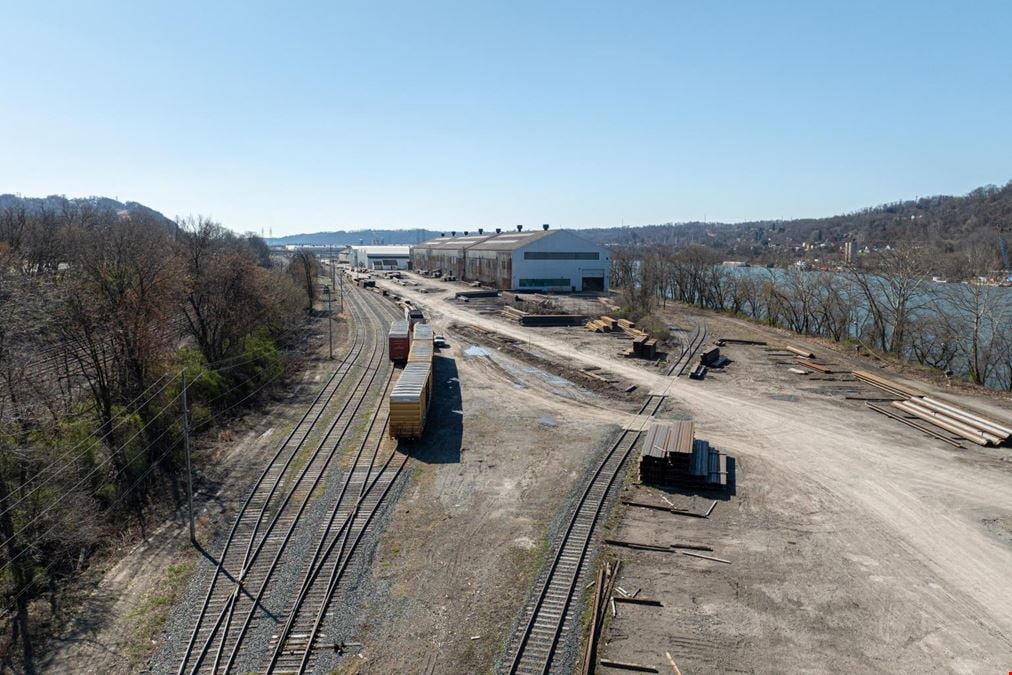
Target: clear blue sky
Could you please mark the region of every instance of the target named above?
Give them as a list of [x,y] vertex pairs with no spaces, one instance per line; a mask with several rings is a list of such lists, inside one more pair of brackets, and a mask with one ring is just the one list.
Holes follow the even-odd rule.
[[692,220],[731,220],[826,215],[918,195],[959,193],[1012,178],[1012,6],[1011,2],[591,2],[189,2],[5,2],[0,10],[0,192],[109,196],[139,201],[170,215],[207,214],[238,230],[269,228],[279,234],[342,228],[508,226],[518,223],[576,227]]

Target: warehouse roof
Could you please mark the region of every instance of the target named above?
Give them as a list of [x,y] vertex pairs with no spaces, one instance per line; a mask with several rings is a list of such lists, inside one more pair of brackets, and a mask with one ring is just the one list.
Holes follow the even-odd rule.
[[[415,246],[412,248],[434,250],[447,249],[489,250],[511,251],[538,240],[560,232],[566,232],[584,239],[579,235],[569,230],[542,230],[509,231],[498,234],[492,234],[440,237]],[[586,240],[587,244],[596,248],[602,248],[593,242]]]
[[562,231],[560,230],[533,230],[529,231],[519,231],[505,232],[495,236],[472,248],[476,250],[501,250],[503,251],[514,250],[532,242],[552,235]]
[[412,248],[418,249],[451,249],[466,248],[495,236],[494,234],[484,234],[480,235],[454,236],[439,237],[417,245]]

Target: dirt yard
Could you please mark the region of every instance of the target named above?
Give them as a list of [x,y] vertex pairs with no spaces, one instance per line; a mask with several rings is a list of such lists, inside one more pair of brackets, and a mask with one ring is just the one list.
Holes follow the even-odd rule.
[[342,662],[343,672],[402,672],[465,673],[488,672],[500,654],[516,614],[542,562],[554,520],[593,457],[601,453],[637,404],[598,393],[564,377],[562,367],[549,371],[517,359],[479,333],[453,332],[440,314],[430,316],[437,331],[444,331],[452,344],[436,361],[436,390],[427,435],[410,482],[381,536],[358,633],[350,639],[363,643],[360,657]]
[[[689,540],[708,545],[731,565],[664,553],[614,551],[627,562],[618,584],[664,603],[662,608],[622,606],[603,638],[601,655],[615,660],[647,664],[672,673],[664,652],[668,651],[685,673],[885,671],[1007,672],[1012,651],[1012,489],[1012,452],[1007,448],[952,447],[872,411],[859,399],[877,392],[846,377],[797,376],[760,346],[722,347],[732,364],[701,382],[664,377],[656,367],[615,357],[622,345],[613,337],[581,329],[527,329],[452,299],[452,285],[412,278],[437,290],[423,294],[421,286],[387,286],[437,313],[441,320],[497,332],[525,348],[571,368],[598,367],[620,381],[639,385],[638,393],[665,392],[697,422],[697,435],[736,459],[736,495],[718,504],[711,518],[694,520],[646,510],[626,509],[614,523],[622,538],[658,544]],[[483,526],[465,531],[477,543],[458,577],[435,565],[418,573],[443,576],[443,604],[431,606],[433,627],[447,622],[444,630],[414,632],[419,645],[432,633],[443,650],[398,649],[404,655],[438,654],[453,664],[458,653],[491,654],[481,621],[452,622],[455,607],[487,612],[491,604],[470,601],[472,571],[497,555],[482,550],[509,537]],[[704,320],[711,334],[807,346],[839,369],[879,369],[876,362],[727,317],[683,310],[671,314],[671,323],[687,331]],[[1005,420],[1012,418],[1009,400],[913,381],[916,386]],[[514,594],[482,596],[518,607],[522,593],[511,587],[522,575],[493,576]],[[537,471],[564,472],[574,466],[545,463]],[[662,500],[646,488],[627,487],[643,499]],[[509,432],[476,420],[485,435]],[[463,634],[483,634],[477,645],[464,643]],[[430,538],[438,551],[442,536],[435,527]],[[673,493],[666,498],[686,502],[699,499]],[[432,498],[446,488],[434,477]],[[510,405],[500,398],[490,415]],[[489,661],[483,655],[470,663],[483,666]],[[404,616],[403,627],[423,615]]]

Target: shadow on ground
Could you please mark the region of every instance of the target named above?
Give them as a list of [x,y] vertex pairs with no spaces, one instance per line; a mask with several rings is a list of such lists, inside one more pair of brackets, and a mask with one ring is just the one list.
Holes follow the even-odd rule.
[[412,448],[413,456],[421,462],[433,464],[460,463],[463,428],[463,406],[457,366],[454,359],[442,356],[436,356],[433,361],[434,374],[433,393],[423,438],[414,443]]

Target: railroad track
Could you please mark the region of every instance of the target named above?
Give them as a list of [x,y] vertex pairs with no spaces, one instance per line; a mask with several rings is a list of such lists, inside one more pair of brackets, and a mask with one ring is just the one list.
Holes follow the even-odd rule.
[[[594,532],[600,520],[609,495],[641,433],[637,430],[626,430],[621,434],[602,459],[584,490],[555,550],[553,559],[536,586],[538,590],[525,607],[522,620],[523,627],[514,638],[508,652],[507,673],[540,674],[550,673],[559,643],[568,633],[579,629],[580,594],[591,576],[589,553]],[[663,396],[651,396],[640,410],[640,414],[654,414],[663,402]]]
[[688,343],[684,345],[678,357],[675,361],[668,369],[666,375],[671,376],[674,372],[676,377],[682,376],[694,357],[704,343],[707,337],[707,329],[705,324],[698,324]]
[[[565,635],[578,627],[577,619],[580,611],[579,596],[591,576],[589,553],[595,529],[625,463],[642,434],[642,430],[628,429],[622,432],[597,466],[582,494],[557,546],[551,563],[541,575],[535,587],[537,591],[525,606],[521,621],[522,630],[515,635],[507,651],[509,666],[503,670],[510,674],[545,674],[551,670],[558,645]],[[656,416],[667,397],[663,395],[649,395],[637,412],[638,416]]]
[[227,538],[189,638],[179,658],[178,673],[226,672],[234,668],[244,646],[263,648],[263,642],[255,643],[262,620],[277,621],[278,617],[267,608],[277,605],[283,592],[274,592],[275,572],[280,568],[298,568],[305,563],[289,550],[292,540],[314,535],[319,518],[307,516],[320,510],[307,508],[327,491],[329,470],[334,459],[340,455],[341,445],[379,382],[385,390],[390,370],[384,350],[384,318],[354,290],[347,297],[358,328],[353,344],[299,422],[278,449],[242,507]]

